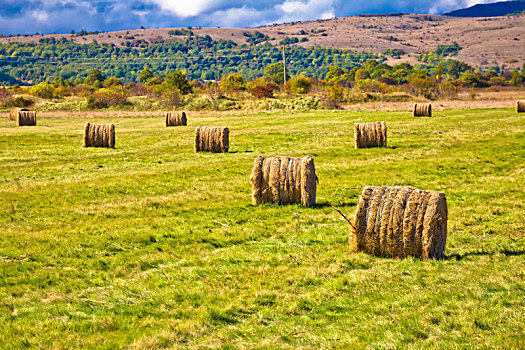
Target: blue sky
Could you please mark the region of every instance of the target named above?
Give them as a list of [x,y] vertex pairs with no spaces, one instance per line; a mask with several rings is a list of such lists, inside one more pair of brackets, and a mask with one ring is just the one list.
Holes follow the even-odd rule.
[[482,3],[497,2],[488,0],[371,0],[364,1],[342,0],[164,0],[9,0],[0,0],[0,34],[51,33],[68,33],[72,30],[108,31],[139,28],[143,26],[149,28],[200,26],[207,27],[249,27],[268,24],[302,20],[322,19],[362,14],[407,12],[414,13],[428,13],[437,14]]

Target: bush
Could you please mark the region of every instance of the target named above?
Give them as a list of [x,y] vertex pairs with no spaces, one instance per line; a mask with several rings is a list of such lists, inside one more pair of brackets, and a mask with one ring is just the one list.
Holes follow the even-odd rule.
[[99,100],[92,95],[88,95],[86,99],[88,109],[98,109],[105,108],[108,106],[104,102]]
[[292,93],[297,94],[305,94],[309,92],[312,85],[311,79],[310,79],[306,77],[299,76],[290,81],[290,89]]
[[124,105],[128,104],[126,90],[122,87],[109,89],[107,88],[102,88],[98,90],[92,95],[87,96],[87,104],[88,108],[93,109],[105,108],[111,106],[115,106]]
[[288,100],[280,99],[269,100],[268,104],[268,108],[271,109],[296,110],[308,110],[317,109],[320,104],[320,98],[308,96],[303,98],[289,99]]
[[190,110],[209,110],[216,109],[216,107],[213,103],[211,98],[207,95],[202,95],[197,97],[193,98],[187,103],[186,107]]
[[12,99],[11,104],[14,107],[18,107],[22,108],[31,106],[33,103],[34,102],[21,96],[19,96]]
[[228,75],[223,78],[222,79],[220,83],[221,88],[227,91],[231,91],[235,92],[236,91],[245,90],[246,86],[245,80],[244,79],[241,74],[233,73]]
[[5,106],[9,105],[12,101],[12,95],[9,91],[4,88],[1,88],[0,91],[0,105]]
[[58,98],[62,98],[67,96],[71,96],[71,92],[70,92],[69,88],[68,88],[64,86],[59,86],[54,89],[53,95]]
[[54,97],[54,89],[53,85],[47,82],[43,82],[31,87],[29,90],[29,94],[30,94],[34,96],[46,99],[50,99]]
[[266,98],[272,98],[273,96],[273,88],[267,85],[261,86],[263,85],[259,85],[254,87],[251,91],[252,95],[256,97],[257,99]]

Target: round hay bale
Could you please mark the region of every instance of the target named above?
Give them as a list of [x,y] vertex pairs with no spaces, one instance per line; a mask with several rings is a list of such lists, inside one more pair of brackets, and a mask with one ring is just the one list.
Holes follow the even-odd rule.
[[187,120],[186,113],[184,112],[167,112],[165,117],[166,123],[166,127],[175,126],[186,126],[187,124]]
[[387,147],[387,129],[386,122],[374,122],[370,123],[354,123],[354,130],[355,148],[383,147]]
[[115,148],[115,128],[114,124],[94,124],[86,123],[84,133],[83,143],[83,147],[100,147]]
[[426,104],[415,104],[414,107],[414,113],[413,113],[415,117],[423,116],[426,117],[431,117],[432,113],[432,108],[430,103]]
[[287,204],[301,204],[306,207],[311,207],[315,205],[316,197],[317,177],[315,171],[314,158],[310,155],[303,158],[287,157],[280,156],[271,158],[265,158],[259,155],[255,160],[254,167],[252,171],[250,179],[252,183],[252,200],[254,205],[266,203],[273,203],[282,205]]
[[517,100],[516,103],[516,109],[517,113],[525,113],[525,100]]
[[400,257],[413,256],[423,259],[439,259],[443,257],[447,238],[447,207],[445,194],[440,192],[419,190],[411,187],[379,187],[367,186],[363,191],[359,199],[355,218],[349,241],[351,251],[363,251],[376,256]]
[[202,152],[227,153],[229,150],[229,129],[226,127],[205,127],[197,126],[195,132],[195,152]]
[[16,108],[11,109],[9,116],[9,120],[13,120],[16,121],[18,116],[18,113],[22,111],[29,111],[29,109],[16,107]]
[[18,112],[16,117],[17,125],[20,126],[36,126],[37,121],[36,118],[36,112],[34,111],[29,111],[25,110],[27,111],[20,111]]

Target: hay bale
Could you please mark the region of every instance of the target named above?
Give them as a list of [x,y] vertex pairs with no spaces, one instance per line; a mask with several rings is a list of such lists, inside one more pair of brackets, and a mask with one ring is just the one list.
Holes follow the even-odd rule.
[[431,117],[432,112],[432,108],[430,103],[428,104],[415,104],[414,107],[414,115],[415,117],[422,116]]
[[375,122],[371,123],[358,123],[354,124],[355,149],[356,148],[383,147],[387,147],[387,128],[385,122]]
[[94,124],[86,123],[83,142],[83,147],[102,147],[115,148],[115,128],[114,124]]
[[445,193],[419,190],[411,187],[370,187],[365,187],[359,199],[356,215],[349,239],[351,251],[363,251],[376,256],[402,257],[413,256],[423,259],[439,259],[443,257],[447,238],[447,206]]
[[19,126],[36,126],[37,121],[36,120],[36,112],[34,111],[18,111],[16,119],[18,127]]
[[525,113],[525,100],[517,100],[516,103],[516,109],[517,113]]
[[186,113],[184,112],[167,112],[166,115],[166,127],[173,126],[183,126],[187,125],[187,120]]
[[250,179],[252,183],[252,196],[253,204],[257,205],[269,202],[277,204],[301,204],[306,207],[311,207],[315,205],[317,180],[313,156],[309,155],[303,158],[281,157],[265,158],[259,155],[255,160],[254,167]]
[[9,120],[11,120],[16,121],[18,116],[19,112],[25,111],[29,111],[28,109],[24,108],[17,108],[19,107],[11,109],[9,116]]
[[195,131],[195,152],[201,152],[203,151],[219,153],[227,153],[229,149],[229,129],[226,127],[202,127],[198,126]]

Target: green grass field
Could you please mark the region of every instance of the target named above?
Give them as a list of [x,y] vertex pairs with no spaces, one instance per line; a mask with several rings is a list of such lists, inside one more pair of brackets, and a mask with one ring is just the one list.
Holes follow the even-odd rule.
[[[326,347],[389,348],[524,348],[525,340],[525,116],[510,109],[438,110],[433,118],[413,118],[409,112],[315,112],[203,115],[190,114],[187,127],[166,128],[162,117],[91,118],[58,116],[38,119],[38,127],[18,127],[6,119],[0,121],[0,348],[79,348],[249,347],[266,348]],[[364,185],[405,185],[446,192],[449,211],[446,259],[439,261],[381,258],[348,251],[349,226],[328,204],[334,204],[352,219],[360,191]],[[252,205],[249,177],[256,155],[314,156],[319,179],[317,207]],[[193,136],[196,125],[230,126],[230,154],[193,153]],[[353,149],[353,123],[381,120],[388,122],[389,149]],[[116,123],[116,149],[81,149],[85,121]]]

